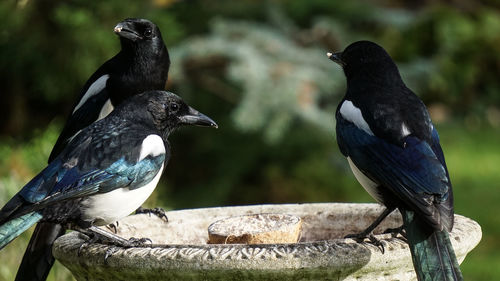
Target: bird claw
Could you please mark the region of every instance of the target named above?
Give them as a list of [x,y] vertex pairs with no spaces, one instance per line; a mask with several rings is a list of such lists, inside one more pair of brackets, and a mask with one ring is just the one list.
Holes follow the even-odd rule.
[[[401,227],[393,228],[389,228],[387,229],[382,233],[387,234],[391,234],[392,238],[396,238],[401,240],[405,242],[409,242],[407,240],[407,235],[405,230],[402,225]],[[401,236],[398,236],[399,235]]]
[[363,242],[366,239],[364,238],[369,238],[367,237],[373,234],[370,232],[363,231],[363,232],[351,234],[344,236],[345,239],[348,239],[349,238],[354,240],[359,243]]
[[117,221],[114,223],[112,223],[106,226],[107,228],[115,234],[117,234],[117,229],[119,225],[119,222]]
[[368,233],[360,232],[362,233],[352,234],[347,235],[343,238],[349,238],[355,240],[357,243],[361,243],[365,242],[365,238],[366,239],[370,240],[367,242],[375,246],[381,250],[382,254],[386,253],[385,252],[385,249],[383,244],[381,240],[377,238],[372,234],[374,233]]
[[118,247],[112,245],[109,247],[108,248],[105,253],[104,260],[106,264],[107,262],[109,257],[110,257],[115,253],[118,251]]
[[166,211],[163,209],[159,207],[153,208],[152,209],[140,207],[136,210],[135,214],[149,214],[150,217],[152,213],[161,219],[163,219],[167,222],[168,222],[168,218],[166,215]]
[[148,243],[151,244],[153,243],[151,239],[147,238],[136,238],[132,237],[127,241],[129,241],[131,246],[129,247],[140,247],[144,246]]
[[104,260],[107,264],[108,259],[115,253],[119,250],[120,247],[124,248],[141,247],[145,246],[147,243],[152,244],[152,240],[148,238],[137,238],[131,237],[130,239],[120,242],[115,241],[114,243],[109,246],[105,253]]
[[106,244],[113,246],[121,247],[123,248],[142,247],[147,245],[145,244],[152,244],[152,240],[148,238],[136,238],[132,237],[129,239],[109,241]]
[[383,255],[385,253],[385,249],[383,244],[381,240],[377,238],[372,234],[371,234],[367,237],[370,241],[370,243],[380,249],[380,250]]
[[86,238],[85,241],[82,243],[78,249],[77,254],[77,256],[81,256],[81,254],[82,250],[90,245],[99,241],[99,237],[98,239],[97,235],[92,235],[80,233],[87,237]]

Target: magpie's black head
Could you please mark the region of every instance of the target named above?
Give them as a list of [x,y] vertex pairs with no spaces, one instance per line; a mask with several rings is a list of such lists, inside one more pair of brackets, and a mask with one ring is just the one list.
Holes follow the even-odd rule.
[[394,75],[399,77],[399,72],[394,62],[387,52],[380,46],[374,42],[366,41],[358,41],[349,45],[343,52],[331,53],[327,54],[330,59],[341,65],[348,80],[351,78],[359,75],[377,78],[377,76],[387,76],[394,80]]
[[157,45],[159,46],[163,45],[163,42],[159,28],[152,22],[148,20],[144,19],[129,18],[119,23],[114,27],[114,31],[120,38],[122,45],[138,45],[145,44],[153,46]]
[[212,119],[189,106],[178,96],[172,93],[164,91],[152,91],[143,93],[135,97],[130,98],[129,100],[137,99],[138,102],[133,104],[136,110],[142,111],[143,112],[138,114],[145,114],[151,117],[156,129],[160,131],[165,140],[173,130],[184,125],[192,125],[217,128],[218,126]]

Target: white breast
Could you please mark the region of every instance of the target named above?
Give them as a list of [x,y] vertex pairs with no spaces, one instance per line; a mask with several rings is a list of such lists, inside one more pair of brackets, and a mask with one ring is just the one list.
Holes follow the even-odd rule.
[[371,135],[374,135],[370,128],[368,124],[364,119],[362,115],[361,110],[355,106],[354,105],[351,101],[347,100],[345,100],[342,104],[340,109],[340,113],[344,119],[345,119],[353,123],[360,129]]
[[161,176],[163,168],[163,163],[155,177],[147,184],[139,188],[131,190],[127,188],[120,188],[109,192],[90,196],[82,202],[82,219],[90,221],[94,219],[94,224],[99,225],[105,225],[116,221],[128,215],[133,212],[144,203],[154,190]]
[[159,135],[151,134],[152,135],[148,135],[143,141],[142,144],[138,161],[140,161],[149,155],[154,156],[152,157],[162,154],[166,152],[163,140]]
[[109,74],[108,76],[107,74],[102,76],[93,83],[92,84],[88,89],[73,111],[73,113],[77,111],[88,99],[95,95],[99,93],[106,87],[106,83],[109,78]]
[[355,177],[358,181],[369,194],[376,200],[380,203],[383,203],[383,198],[382,198],[377,190],[378,184],[374,182],[362,173],[352,161],[350,157],[347,157],[348,162],[353,173]]
[[[95,224],[100,225],[108,224],[127,216],[141,206],[151,194],[155,188],[161,176],[163,168],[163,163],[160,170],[151,182],[141,187],[131,190],[126,187],[117,189],[106,193],[98,194],[91,196],[82,202],[83,210],[83,220],[91,220],[95,219]],[[149,155],[156,156],[166,152],[163,140],[159,135],[151,134],[143,140],[138,161],[140,161]]]

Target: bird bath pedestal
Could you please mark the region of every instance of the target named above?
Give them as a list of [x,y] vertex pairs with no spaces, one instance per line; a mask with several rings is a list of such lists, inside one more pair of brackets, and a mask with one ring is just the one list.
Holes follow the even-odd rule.
[[[167,212],[168,222],[156,217],[143,214],[130,216],[119,222],[116,233],[125,238],[151,238],[153,245],[128,249],[116,248],[108,259],[104,258],[109,246],[100,244],[92,244],[82,247],[78,255],[79,248],[85,241],[80,233],[72,232],[61,237],[54,244],[53,253],[56,258],[71,271],[77,280],[259,280],[416,280],[408,246],[404,241],[389,234],[375,235],[383,243],[385,252],[370,243],[357,243],[351,239],[341,239],[348,234],[358,232],[370,224],[384,210],[381,206],[374,204],[317,203],[313,204],[261,205],[182,210]],[[269,213],[294,215],[300,217],[302,222],[300,239],[298,243],[282,244],[208,244],[208,226],[214,222],[227,217]],[[477,222],[456,214],[454,227],[450,237],[459,262],[478,244],[481,238],[481,229]],[[401,220],[399,213],[393,212],[374,232],[400,226]]]

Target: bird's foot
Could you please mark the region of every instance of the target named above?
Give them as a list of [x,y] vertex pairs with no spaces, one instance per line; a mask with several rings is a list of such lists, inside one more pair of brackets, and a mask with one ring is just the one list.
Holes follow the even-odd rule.
[[372,232],[368,233],[364,232],[360,232],[362,233],[352,234],[347,235],[343,238],[349,238],[354,240],[358,243],[362,243],[365,242],[365,238],[369,240],[367,242],[379,248],[383,255],[385,253],[385,249],[382,241],[374,236]]
[[385,251],[384,246],[382,241],[376,238],[373,234],[373,230],[391,213],[396,209],[394,207],[390,207],[388,208],[387,208],[377,217],[375,221],[370,224],[365,230],[359,233],[355,234],[350,234],[344,237],[347,238],[351,238],[358,242],[359,243],[361,243],[365,241],[365,239],[368,239],[370,243],[378,247],[381,251],[383,254]]
[[105,263],[107,264],[108,260],[109,256],[110,257],[119,250],[119,247],[113,246],[113,245],[109,247],[106,250],[104,258]]
[[394,238],[397,238],[404,241],[405,242],[407,242],[407,237],[406,232],[402,226],[399,227],[395,228],[389,228],[387,229],[382,233],[387,234],[392,234],[390,235]]
[[81,253],[83,249],[94,243],[98,242],[99,238],[95,235],[90,234],[92,233],[81,233],[81,234],[86,237],[84,238],[85,240],[80,246],[78,249],[77,254],[77,256],[81,256]]
[[117,234],[117,227],[119,226],[119,222],[117,221],[114,223],[112,223],[106,226],[107,228],[115,234]]
[[349,234],[343,237],[346,239],[349,238],[354,240],[359,243],[363,242],[370,234],[371,236],[371,231],[363,231],[359,233],[357,233]]
[[128,245],[121,246],[124,247],[142,247],[147,245],[147,244],[151,245],[153,243],[151,239],[147,238],[137,238],[131,237],[128,241]]
[[107,263],[109,257],[110,257],[120,249],[120,247],[125,248],[139,247],[143,247],[147,245],[147,244],[151,245],[152,244],[152,240],[148,238],[135,238],[133,237],[127,240],[121,241],[117,244],[111,244],[108,248],[105,253],[104,260]]
[[372,234],[370,234],[367,238],[369,239],[370,243],[380,249],[381,253],[384,254],[385,252],[384,244],[383,244],[382,240],[381,240],[377,238]]
[[153,208],[152,209],[140,207],[136,210],[135,214],[148,214],[151,216],[152,213],[161,219],[163,219],[167,222],[168,222],[168,218],[166,215],[166,211],[163,209],[159,207]]
[[94,226],[84,229],[78,229],[78,231],[84,234],[88,237],[88,240],[86,241],[79,247],[78,254],[79,255],[81,254],[81,250],[89,245],[94,243],[98,243],[105,244],[111,246],[106,251],[105,257],[105,261],[114,253],[118,250],[119,247],[126,248],[139,247],[143,247],[147,245],[147,244],[152,245],[152,240],[148,238],[135,238],[125,239],[121,237],[106,231]]
[[96,238],[94,238],[92,242],[97,243],[103,243],[101,244],[111,245],[124,248],[141,247],[146,246],[147,243],[152,244],[152,240],[148,238],[134,238],[126,239],[111,233],[105,231],[101,231],[104,233],[94,233]]

